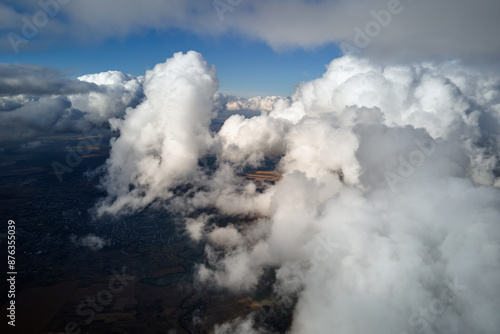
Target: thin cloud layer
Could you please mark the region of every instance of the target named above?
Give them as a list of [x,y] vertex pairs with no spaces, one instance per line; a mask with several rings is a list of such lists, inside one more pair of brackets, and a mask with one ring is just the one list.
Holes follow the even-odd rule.
[[88,82],[64,78],[59,71],[40,66],[35,65],[13,64],[0,64],[0,95],[6,96],[11,95],[30,95],[34,96],[57,95],[66,95],[87,93],[92,91],[103,92],[104,90],[96,84]]
[[77,246],[81,246],[86,247],[93,251],[99,251],[108,243],[102,238],[92,234],[89,234],[83,237],[77,238],[76,235],[72,235],[70,238],[73,243]]
[[[177,28],[203,35],[219,36],[228,33],[237,33],[244,37],[263,41],[277,50],[292,48],[313,48],[332,43],[343,44],[344,51],[348,49],[382,59],[411,59],[434,58],[445,59],[452,57],[487,61],[497,59],[500,54],[500,42],[492,37],[500,28],[498,17],[500,5],[496,0],[441,2],[429,0],[412,1],[408,0],[365,0],[353,2],[348,0],[322,1],[295,0],[291,1],[267,0],[247,1],[173,1],[149,0],[144,2],[111,0],[103,1],[72,1],[59,4],[54,0],[51,8],[45,9],[36,3],[24,0],[15,2],[8,1],[1,6],[8,19],[2,21],[1,31],[4,36],[0,44],[1,49],[5,51],[16,49],[33,48],[70,39],[82,42],[103,40],[110,37],[122,37],[148,29],[163,31]],[[41,11],[50,15],[48,22],[29,38],[23,35],[24,17],[30,22],[31,17]],[[17,37],[8,39],[8,33],[15,33]]]

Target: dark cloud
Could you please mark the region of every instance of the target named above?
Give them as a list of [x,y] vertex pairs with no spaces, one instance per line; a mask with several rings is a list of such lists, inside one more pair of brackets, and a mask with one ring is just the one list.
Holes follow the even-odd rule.
[[137,105],[143,97],[142,86],[142,78],[124,74],[120,72],[112,71],[83,76],[77,79],[65,79],[59,71],[35,65],[14,65],[0,64],[0,132],[2,140],[26,140],[37,136],[63,132],[79,132],[88,130],[94,127],[109,127],[108,119],[122,117],[128,107]]
[[61,72],[56,70],[37,65],[21,64],[0,64],[0,96],[9,96],[22,94],[35,96],[54,95],[66,95],[83,94],[91,92],[104,92],[105,88],[92,83],[80,81],[75,79],[64,78]]
[[61,130],[74,130],[78,128],[78,124],[75,122],[79,115],[78,111],[70,111],[71,103],[67,98],[60,97],[54,98],[44,98],[37,100],[30,101],[14,111],[0,113],[1,127],[2,138],[19,139],[30,138],[42,134],[50,134]]

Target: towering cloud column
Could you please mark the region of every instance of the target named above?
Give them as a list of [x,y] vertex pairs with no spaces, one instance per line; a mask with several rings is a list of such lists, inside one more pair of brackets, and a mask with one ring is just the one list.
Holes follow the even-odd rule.
[[134,109],[127,110],[125,118],[121,120],[115,119],[111,121],[112,127],[120,132],[120,136],[112,142],[111,155],[107,162],[107,173],[104,180],[104,185],[108,192],[108,196],[98,207],[98,214],[108,213],[115,214],[123,210],[132,210],[142,208],[157,199],[165,199],[171,196],[170,189],[185,182],[196,173],[199,158],[214,144],[209,129],[213,106],[213,97],[218,88],[215,66],[209,66],[200,54],[192,51],[185,54],[177,53],[164,63],[147,72],[144,81],[145,101]]

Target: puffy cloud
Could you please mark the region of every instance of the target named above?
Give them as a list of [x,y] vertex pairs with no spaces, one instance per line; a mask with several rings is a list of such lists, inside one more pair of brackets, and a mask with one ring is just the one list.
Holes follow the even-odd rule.
[[[290,333],[374,333],[426,331],[430,333],[497,333],[500,326],[496,316],[499,303],[500,199],[498,164],[500,143],[498,78],[472,71],[455,62],[381,66],[349,55],[333,61],[322,78],[300,84],[291,99],[278,99],[270,112],[250,118],[236,115],[228,118],[218,134],[209,133],[210,120],[214,113],[213,95],[218,85],[214,69],[207,66],[200,54],[176,55],[146,74],[144,83],[145,101],[135,109],[129,109],[124,120],[112,122],[121,135],[113,144],[104,184],[110,196],[99,206],[100,213],[122,213],[156,203],[186,214],[186,229],[193,240],[205,243],[205,262],[197,266],[197,282],[241,292],[255,291],[265,272],[272,270],[276,275],[273,290],[277,300],[297,299]],[[259,184],[243,178],[249,164],[254,169],[272,158],[283,176],[278,182]],[[215,332],[254,332],[257,325],[250,318],[216,326]],[[193,218],[189,216],[207,207],[231,218],[232,222],[224,226],[204,215]],[[240,223],[241,216],[253,222]]]
[[[494,320],[483,322],[481,318],[494,319],[495,310],[488,295],[498,287],[495,278],[500,269],[497,256],[500,231],[499,190],[474,186],[465,176],[468,160],[464,150],[445,142],[436,144],[434,151],[412,173],[399,175],[402,180],[392,188],[385,182],[384,173],[361,179],[361,186],[371,186],[369,191],[343,186],[336,182],[307,177],[302,173],[288,173],[277,185],[273,196],[270,219],[262,222],[242,235],[244,240],[236,250],[231,246],[224,257],[213,259],[212,270],[202,266],[199,271],[199,279],[240,291],[255,288],[263,268],[270,266],[279,266],[275,291],[283,295],[299,296],[291,333],[329,333],[333,327],[340,333],[364,332],[383,333],[415,330],[418,323],[436,327],[435,333],[451,332],[454,325],[473,331],[493,332],[500,324]],[[391,154],[378,156],[380,150],[370,150],[378,145],[396,157],[420,150],[414,141],[430,139],[426,133],[410,127],[392,129],[380,124],[358,130],[360,165],[366,174],[386,169],[385,165]],[[455,279],[468,288],[452,296],[454,301],[442,299]],[[426,319],[418,313],[422,307],[433,310],[432,318]],[[257,240],[251,237],[255,230],[264,231]],[[213,258],[209,249],[206,257]],[[368,184],[375,178],[379,181]]]
[[355,154],[358,144],[358,139],[353,132],[351,128],[337,128],[331,124],[328,120],[313,118],[304,118],[299,124],[291,129],[286,138],[287,151],[280,163],[284,172],[303,171],[307,176],[319,179],[329,177],[333,174],[338,175],[340,180],[349,184],[356,184],[360,167],[357,160]]
[[[498,261],[490,256],[499,250],[495,245],[499,230],[496,222],[499,212],[491,200],[498,197],[498,191],[475,188],[466,181],[446,178],[437,182],[430,181],[406,188],[405,192],[393,194],[386,190],[365,196],[360,192],[342,191],[336,199],[325,203],[326,210],[317,222],[323,236],[331,236],[332,241],[325,239],[317,245],[317,253],[309,253],[312,259],[318,259],[315,271],[299,277],[303,286],[296,310],[291,333],[328,333],[332,327],[340,333],[367,332],[376,333],[414,331],[424,326],[432,333],[452,333],[455,325],[477,332],[491,332],[500,325],[495,321],[483,322],[480,318],[492,319],[493,313],[487,291],[498,285],[491,278],[498,273]],[[464,291],[454,291],[454,302],[442,299],[455,279],[468,288]],[[418,311],[425,308],[433,316],[425,319]],[[478,273],[474,268],[489,268],[494,267],[484,275]],[[474,234],[478,238],[462,244],[469,233]],[[453,203],[445,204],[450,193],[454,194]],[[442,307],[439,311],[432,307]]]
[[41,135],[63,132],[81,132],[96,127],[108,127],[108,119],[122,116],[128,106],[136,106],[143,97],[142,88],[142,77],[136,77],[113,71],[84,76],[77,79],[66,79],[61,72],[35,65],[12,65],[0,64],[1,77],[0,82],[0,93],[6,96],[0,96],[0,124],[3,139],[12,140],[24,140]]
[[197,219],[192,218],[188,218],[185,223],[188,234],[191,239],[197,242],[201,240],[202,239],[204,234],[203,231],[206,224],[210,217],[207,215],[200,215],[202,216],[195,218]]
[[71,103],[66,97],[49,97],[30,101],[15,110],[0,113],[0,124],[2,139],[14,140],[31,138],[41,134],[46,134],[61,131],[78,131],[78,129],[87,127],[80,111],[71,109]]
[[143,86],[145,97],[144,101],[134,109],[128,109],[123,121],[118,119],[112,121],[113,129],[120,131],[120,137],[112,143],[111,155],[107,162],[107,174],[104,183],[110,195],[100,204],[99,213],[116,213],[124,209],[137,209],[145,206],[157,199],[165,199],[171,197],[173,188],[184,183],[194,176],[198,168],[198,161],[211,147],[213,141],[208,128],[213,114],[213,97],[218,87],[218,81],[214,67],[208,65],[200,54],[191,51],[186,54],[177,53],[171,58],[146,73]]
[[249,110],[254,111],[271,111],[275,102],[281,98],[277,96],[258,97],[248,98],[250,99],[237,98],[230,100],[226,103],[226,109],[230,111],[245,111]]
[[399,65],[380,66],[355,57],[343,57],[332,61],[322,78],[300,84],[291,102],[284,100],[275,104],[275,108],[269,113],[271,117],[282,118],[298,123],[306,117],[326,117],[337,126],[354,126],[356,119],[356,106],[368,108],[377,108],[383,111],[384,124],[404,126],[409,125],[419,128],[425,128],[434,139],[441,138],[459,142],[466,148],[473,162],[470,171],[475,181],[484,184],[491,184],[495,182],[494,167],[498,158],[499,122],[498,97],[498,78],[491,75],[465,69],[459,62],[453,61],[437,65],[428,63],[403,66]]
[[229,323],[227,323],[220,325],[216,325],[214,329],[214,334],[229,334],[233,333],[250,334],[258,334],[263,332],[253,329],[253,321],[251,317],[247,317],[246,319],[238,318]]
[[74,95],[70,97],[73,107],[87,112],[87,118],[96,124],[107,122],[110,118],[122,116],[127,107],[134,107],[140,102],[143,97],[142,86],[143,77],[137,77],[116,71],[109,71],[100,73],[82,76],[77,79],[80,81],[96,84],[105,89],[105,93],[91,92],[87,94]]
[[74,235],[70,238],[75,245],[80,246],[87,247],[91,250],[93,251],[97,251],[101,249],[106,245],[106,241],[100,237],[90,234],[86,235],[86,236],[78,238]]
[[241,115],[233,115],[225,121],[218,134],[222,146],[221,157],[233,162],[244,162],[256,166],[266,157],[281,156],[285,151],[285,143],[283,139],[287,126],[287,122],[264,116],[258,116],[248,119]]
[[7,111],[11,111],[17,109],[21,107],[28,102],[34,99],[35,98],[23,95],[18,95],[16,96],[12,96],[0,98],[0,112]]
[[233,226],[226,226],[226,227],[214,229],[208,236],[209,240],[214,244],[219,247],[228,248],[241,244],[241,237],[237,229]]

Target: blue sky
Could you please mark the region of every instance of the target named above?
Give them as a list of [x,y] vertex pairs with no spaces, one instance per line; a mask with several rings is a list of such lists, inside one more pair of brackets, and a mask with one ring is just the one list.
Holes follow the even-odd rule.
[[176,52],[194,50],[202,53],[208,63],[216,66],[220,84],[220,91],[227,94],[248,97],[259,95],[289,95],[293,93],[294,87],[297,83],[321,76],[329,62],[340,55],[338,47],[333,43],[313,49],[295,48],[282,51],[273,50],[268,44],[232,34],[226,34],[216,37],[199,35],[175,28],[162,32],[151,30],[138,34],[133,34],[123,38],[110,38],[93,44],[61,43],[45,49],[31,50],[24,50],[17,54],[3,55],[1,61],[9,63],[28,63],[66,70],[70,76],[75,76],[112,70],[116,70],[135,75],[143,75],[146,70],[170,57]]

